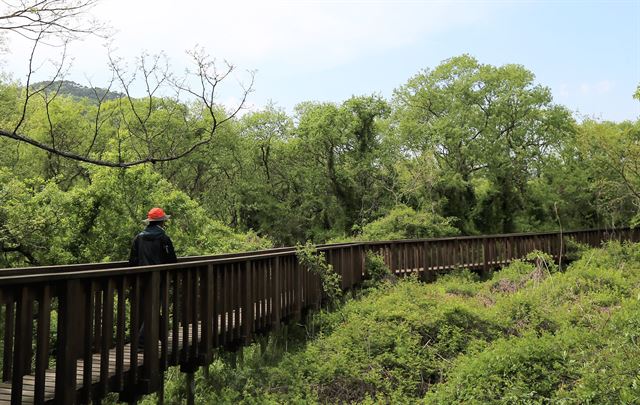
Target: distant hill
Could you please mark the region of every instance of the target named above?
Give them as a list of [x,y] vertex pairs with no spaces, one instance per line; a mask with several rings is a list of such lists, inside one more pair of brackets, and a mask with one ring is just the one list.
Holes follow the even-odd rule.
[[94,89],[77,83],[72,81],[62,80],[64,81],[55,81],[52,83],[46,81],[34,83],[31,88],[38,89],[48,85],[47,93],[55,92],[60,85],[59,94],[80,98],[89,99],[94,102],[98,102],[98,97],[102,97],[106,93],[105,101],[108,100],[120,98],[124,96],[123,93],[108,91],[106,89],[98,87]]

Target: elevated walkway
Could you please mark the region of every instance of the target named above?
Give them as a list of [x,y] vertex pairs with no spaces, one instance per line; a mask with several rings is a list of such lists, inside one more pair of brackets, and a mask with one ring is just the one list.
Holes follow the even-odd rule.
[[[0,270],[0,318],[3,328],[0,404],[97,403],[109,392],[118,392],[122,401],[133,403],[142,395],[162,390],[165,369],[176,366],[190,375],[200,367],[211,364],[215,350],[222,348],[233,350],[250,343],[256,335],[268,333],[291,319],[300,320],[304,312],[320,307],[323,297],[320,278],[299,264],[293,247],[247,253],[183,258],[176,264],[132,268],[121,262]],[[609,239],[640,241],[639,230],[617,229],[458,237],[417,240],[384,241],[323,245],[318,247],[336,272],[341,275],[343,289],[355,288],[365,277],[366,251],[372,251],[382,255],[387,265],[400,277],[417,272],[424,281],[431,281],[439,273],[462,268],[483,272],[502,266],[535,250],[546,252],[558,260],[565,257],[568,238],[594,247]],[[144,324],[144,344],[139,344]]]

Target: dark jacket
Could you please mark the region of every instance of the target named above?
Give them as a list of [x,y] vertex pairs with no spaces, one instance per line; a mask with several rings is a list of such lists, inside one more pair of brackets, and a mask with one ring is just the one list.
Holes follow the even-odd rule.
[[154,265],[159,264],[176,263],[177,259],[171,239],[166,234],[163,228],[155,224],[150,224],[140,233],[134,238],[131,249],[129,260],[129,264],[133,266]]

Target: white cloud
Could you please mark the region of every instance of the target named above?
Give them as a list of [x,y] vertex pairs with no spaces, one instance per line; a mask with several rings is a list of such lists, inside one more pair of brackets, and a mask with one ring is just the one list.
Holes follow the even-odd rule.
[[604,96],[611,97],[615,90],[615,82],[608,79],[588,81],[578,83],[562,83],[558,86],[554,86],[553,91],[556,101],[569,105],[575,106],[576,110],[589,110],[589,108],[583,108],[579,106],[589,105],[596,100],[604,99]]
[[[585,96],[590,95],[600,95],[610,93],[614,88],[616,82],[606,79],[597,81],[589,82],[583,82],[577,86],[579,93]],[[559,95],[569,94],[569,86],[563,84],[560,91]]]
[[567,98],[570,96],[569,85],[565,83],[561,84],[557,94],[561,98]]
[[613,88],[614,87],[614,83],[612,81],[608,80],[604,80],[597,82],[594,86],[595,90],[598,94],[602,94],[610,92]]
[[581,94],[586,95],[590,93],[591,91],[592,86],[588,83],[582,83],[579,85],[579,89],[581,93]]

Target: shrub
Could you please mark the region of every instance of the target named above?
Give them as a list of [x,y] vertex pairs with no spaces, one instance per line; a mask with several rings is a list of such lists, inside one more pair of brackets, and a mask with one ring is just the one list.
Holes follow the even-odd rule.
[[459,234],[459,230],[452,225],[452,219],[443,217],[437,214],[429,212],[417,212],[411,208],[403,205],[400,205],[391,210],[386,216],[379,219],[368,224],[363,227],[361,238],[364,240],[380,240],[411,239],[455,235]]
[[565,255],[566,259],[570,262],[580,259],[584,253],[590,250],[592,248],[587,244],[581,243],[577,241],[572,237],[567,237],[569,238],[564,238],[565,248],[564,246]]
[[298,261],[302,266],[307,268],[311,272],[319,276],[321,281],[323,291],[329,304],[334,305],[342,295],[341,280],[341,276],[334,271],[332,266],[326,262],[325,256],[323,252],[319,252],[311,242],[308,242],[304,245],[297,244],[296,249],[296,254]]
[[436,280],[436,285],[442,287],[445,293],[469,297],[475,296],[481,287],[479,280],[479,276],[467,269],[458,269],[442,275]]
[[538,335],[528,334],[518,338],[500,339],[478,354],[461,357],[454,365],[447,381],[439,386],[425,397],[427,403],[447,404],[456,403],[551,403],[557,391],[577,380],[576,362],[571,352],[579,347],[579,342],[585,339],[573,330],[564,334],[556,336],[549,334]]
[[369,251],[366,252],[365,264],[366,278],[364,286],[365,288],[374,286],[385,280],[392,278],[393,274],[384,261],[384,258],[379,254]]

